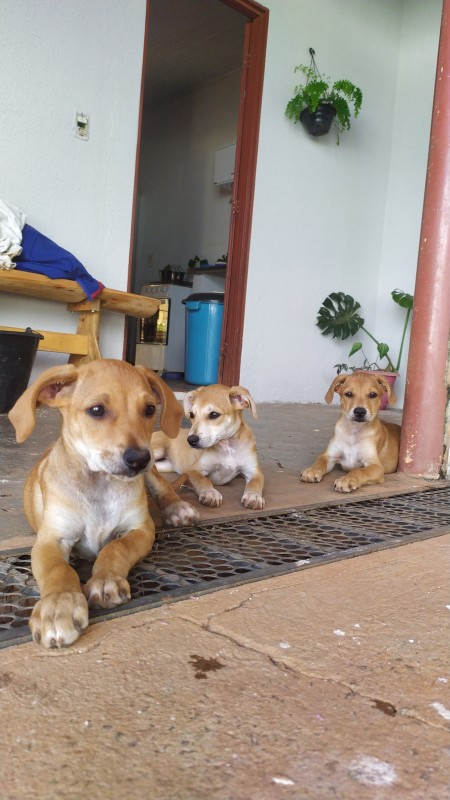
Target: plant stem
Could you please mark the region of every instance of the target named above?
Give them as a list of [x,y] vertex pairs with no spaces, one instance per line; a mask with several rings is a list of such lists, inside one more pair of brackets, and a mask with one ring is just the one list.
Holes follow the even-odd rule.
[[411,308],[407,308],[407,312],[401,342],[398,358],[397,363],[395,370],[397,373],[399,370],[399,366],[400,366],[403,348],[406,332],[409,319],[411,312]]
[[[376,343],[377,347],[380,343],[364,326],[361,326],[361,329]],[[385,358],[387,359],[389,369],[394,372],[397,371],[389,356],[389,355],[386,354]]]

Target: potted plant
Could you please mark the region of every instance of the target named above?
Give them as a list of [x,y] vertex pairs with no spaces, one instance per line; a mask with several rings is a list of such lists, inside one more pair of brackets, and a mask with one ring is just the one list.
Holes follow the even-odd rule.
[[[327,296],[319,310],[316,324],[321,330],[323,335],[327,335],[344,340],[357,334],[359,330],[363,331],[376,343],[377,355],[375,361],[370,361],[364,353],[362,343],[358,341],[354,342],[348,355],[350,357],[360,351],[364,358],[363,363],[358,366],[353,366],[343,363],[334,365],[338,374],[342,371],[351,372],[358,370],[375,371],[383,371],[392,386],[399,372],[403,351],[405,337],[413,305],[414,296],[397,289],[391,292],[391,296],[395,303],[406,310],[406,312],[397,360],[394,362],[391,357],[389,345],[378,340],[364,325],[365,321],[359,314],[360,304],[353,297],[342,292],[334,292]],[[379,366],[378,359],[386,359],[386,368]],[[387,404],[383,402],[382,409]]]
[[347,79],[342,79],[332,82],[332,78],[321,76],[314,61],[314,52],[311,47],[311,63],[309,67],[302,65],[296,66],[294,72],[302,71],[306,78],[306,84],[295,86],[293,96],[289,101],[285,110],[285,115],[296,123],[299,119],[310,134],[316,137],[328,133],[334,119],[337,143],[338,145],[340,140],[340,134],[345,130],[349,130],[352,113],[355,118],[359,115],[362,102],[362,90]]

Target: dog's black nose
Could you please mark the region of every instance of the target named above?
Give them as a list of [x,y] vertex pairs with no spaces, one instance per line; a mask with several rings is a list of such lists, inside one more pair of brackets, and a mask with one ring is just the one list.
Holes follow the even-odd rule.
[[136,472],[144,470],[148,464],[151,458],[150,451],[146,448],[128,448],[123,455],[123,461],[128,468]]
[[190,446],[194,447],[194,448],[198,446],[200,439],[199,441],[199,436],[195,434],[192,434],[187,437],[187,440]]
[[366,408],[362,407],[355,407],[353,411],[353,414],[356,421],[363,421],[365,417],[367,412]]

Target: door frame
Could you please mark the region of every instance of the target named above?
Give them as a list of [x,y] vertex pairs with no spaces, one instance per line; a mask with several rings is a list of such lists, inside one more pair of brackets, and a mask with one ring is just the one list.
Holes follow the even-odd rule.
[[220,0],[248,17],[245,34],[237,135],[235,173],[232,202],[225,288],[224,311],[220,352],[219,381],[230,386],[239,384],[245,312],[248,269],[259,131],[269,13],[268,9],[251,0]]
[[[253,0],[219,0],[247,18],[243,56],[236,149],[235,173],[230,224],[219,370],[219,381],[229,385],[237,385],[239,381],[244,323],[247,280],[254,192],[262,94],[264,76],[269,10]],[[148,33],[151,22],[151,0],[147,0],[145,26],[136,153],[127,287],[131,291],[135,232],[138,209],[138,182],[142,126],[145,72],[146,66]],[[129,336],[133,336],[134,328],[127,317],[124,338],[123,359],[127,358]]]

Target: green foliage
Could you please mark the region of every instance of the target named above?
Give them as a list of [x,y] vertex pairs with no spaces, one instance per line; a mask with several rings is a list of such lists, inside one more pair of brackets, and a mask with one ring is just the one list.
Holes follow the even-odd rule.
[[330,335],[334,338],[344,340],[362,330],[375,342],[378,355],[376,362],[369,362],[362,349],[362,342],[354,342],[349,353],[349,357],[360,351],[365,358],[362,367],[350,367],[346,364],[335,364],[338,372],[364,368],[365,369],[382,369],[378,365],[378,359],[386,359],[388,369],[394,372],[398,372],[401,361],[405,336],[413,305],[413,296],[400,290],[392,290],[391,296],[395,303],[406,310],[406,314],[397,362],[395,366],[389,354],[389,345],[376,339],[364,326],[364,320],[357,311],[362,307],[353,297],[342,292],[335,292],[326,297],[317,315],[316,325],[321,329],[323,335]]
[[337,80],[333,84],[330,77],[326,78],[318,74],[312,66],[300,65],[295,68],[295,72],[302,71],[306,78],[306,84],[295,86],[293,96],[286,105],[285,115],[295,123],[299,120],[300,114],[304,108],[308,108],[311,113],[315,112],[320,103],[328,103],[336,109],[336,119],[335,123],[337,139],[339,145],[339,134],[345,130],[349,130],[352,113],[355,118],[359,115],[362,103],[362,90],[346,79]]

